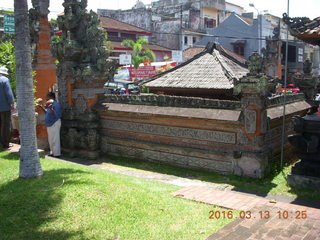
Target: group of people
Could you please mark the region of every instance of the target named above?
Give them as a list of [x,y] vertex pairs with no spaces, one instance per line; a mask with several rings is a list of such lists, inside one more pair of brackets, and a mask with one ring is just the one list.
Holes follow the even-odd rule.
[[[8,70],[6,67],[0,66],[0,144],[1,142],[0,149],[6,149],[10,148],[11,132],[11,111],[15,109],[14,98],[13,92],[11,88],[9,79],[8,78]],[[47,93],[47,100],[45,105],[40,105],[45,113],[45,124],[47,128],[49,146],[50,148],[50,155],[56,157],[60,157],[61,153],[60,140],[61,116],[61,109],[60,105],[56,100],[55,94],[52,92]]]

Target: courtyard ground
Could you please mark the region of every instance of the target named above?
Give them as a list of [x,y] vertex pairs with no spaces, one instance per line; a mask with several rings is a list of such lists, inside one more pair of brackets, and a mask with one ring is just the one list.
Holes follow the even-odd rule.
[[91,168],[71,163],[45,159],[40,159],[45,175],[35,179],[18,179],[18,173],[19,161],[18,156],[7,152],[0,152],[0,240],[73,239],[147,239],[203,239],[233,220],[226,219],[213,223],[208,217],[209,211],[222,209],[209,205],[175,197],[170,194],[178,189],[178,187],[162,183],[131,177],[116,173]]
[[[75,168],[82,167],[78,163],[89,166],[93,174],[104,172],[108,175],[122,176],[131,179],[128,183],[135,182],[138,189],[143,188],[146,194],[152,194],[154,203],[159,196],[160,204],[164,202],[163,198],[170,201],[170,195],[182,200],[187,199],[194,204],[201,202],[209,204],[199,226],[199,219],[194,219],[195,227],[200,226],[196,231],[188,229],[188,234],[182,234],[179,230],[193,228],[193,224],[183,220],[196,215],[198,210],[203,212],[203,206],[189,205],[190,212],[172,208],[170,211],[180,212],[180,223],[172,225],[167,219],[163,224],[161,215],[148,214],[153,220],[148,223],[144,219],[148,217],[144,211],[137,214],[137,221],[146,226],[150,233],[142,235],[137,233],[127,235],[123,234],[131,228],[130,224],[118,223],[120,228],[124,228],[124,233],[104,232],[110,235],[109,239],[140,239],[141,235],[145,239],[222,239],[226,240],[245,239],[316,239],[320,234],[320,202],[314,200],[320,198],[320,193],[304,189],[292,189],[286,183],[285,178],[291,167],[287,166],[281,171],[277,171],[261,180],[256,180],[231,176],[224,176],[199,171],[182,169],[155,163],[109,156],[106,156],[97,161],[90,161],[83,159],[66,159],[76,161]],[[130,191],[123,191],[130,195],[125,197],[132,200],[125,202],[128,209],[136,213],[136,207],[132,203],[145,202],[138,193],[134,194]],[[92,239],[101,239],[101,230],[96,229],[96,235],[88,235],[89,227],[84,233],[72,235],[66,239],[80,239],[88,239],[87,235]],[[59,159],[47,157],[47,159],[42,161],[44,166],[55,164],[66,164],[73,169],[72,163]],[[155,189],[151,182],[160,182],[162,191],[155,191],[159,194],[154,194]],[[159,206],[147,201],[150,206],[149,211],[159,212]],[[161,225],[153,228],[155,232],[162,231],[168,233],[154,234],[150,225]],[[209,220],[214,228],[205,229],[207,223],[204,219]],[[109,226],[108,221],[98,220],[104,222],[100,226]],[[152,180],[145,186],[143,179]],[[65,184],[64,179],[57,189]],[[90,215],[92,210],[84,208]],[[89,190],[89,196],[96,196]],[[168,212],[160,208],[164,215]],[[104,199],[105,195],[101,195],[99,199]],[[121,193],[114,194],[120,197]],[[127,214],[122,210],[118,212]],[[188,224],[186,228],[181,225]],[[167,217],[172,219],[172,214]],[[106,214],[101,216],[106,219]],[[94,222],[90,226],[95,226]],[[186,204],[182,202],[177,204]]]

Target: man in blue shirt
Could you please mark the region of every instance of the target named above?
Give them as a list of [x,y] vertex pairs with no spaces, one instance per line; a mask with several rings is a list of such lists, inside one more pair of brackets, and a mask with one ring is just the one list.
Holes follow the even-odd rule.
[[6,67],[1,66],[0,69],[0,142],[1,140],[0,148],[4,148],[5,149],[9,148],[9,144],[11,136],[11,109],[14,109],[14,99],[12,91],[9,80],[6,76],[8,76],[8,71]]
[[47,128],[48,138],[50,149],[50,155],[56,157],[60,157],[61,153],[60,139],[61,117],[61,109],[60,105],[55,99],[55,95],[52,91],[47,94],[47,100],[45,108],[45,123]]

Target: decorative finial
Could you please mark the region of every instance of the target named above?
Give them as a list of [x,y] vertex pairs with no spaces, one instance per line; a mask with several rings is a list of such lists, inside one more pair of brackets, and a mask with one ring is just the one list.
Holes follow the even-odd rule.
[[258,52],[253,52],[251,56],[249,57],[248,66],[250,73],[250,75],[257,75],[261,73],[262,72],[263,64],[263,59],[259,54]]
[[311,74],[312,68],[312,61],[311,63],[310,59],[306,59],[304,63],[303,64],[303,70],[304,74]]

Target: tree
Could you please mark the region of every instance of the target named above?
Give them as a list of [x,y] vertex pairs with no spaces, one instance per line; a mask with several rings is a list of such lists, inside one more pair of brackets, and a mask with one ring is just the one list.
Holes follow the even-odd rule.
[[155,60],[155,56],[152,50],[146,49],[143,48],[144,45],[148,44],[148,40],[143,38],[140,38],[135,42],[132,40],[127,39],[122,41],[122,45],[129,48],[133,49],[132,60],[135,69],[136,68],[137,69],[141,63],[143,63],[144,60],[149,60],[153,61]]
[[14,0],[15,18],[15,33],[16,31],[15,39],[16,61],[16,81],[17,105],[19,117],[21,149],[20,147],[20,169],[19,176],[22,178],[31,178],[40,176],[43,174],[37,149],[35,122],[35,112],[34,101],[33,82],[32,73],[31,56],[30,35],[29,30],[28,7],[27,0]]
[[[10,83],[13,91],[14,91],[15,94],[16,86],[16,82],[15,77],[16,79],[15,70],[16,64],[15,57],[15,53],[14,48],[13,41],[3,41],[5,42],[0,42],[0,65],[5,66],[7,67],[9,74]],[[5,34],[8,35],[10,34]]]

